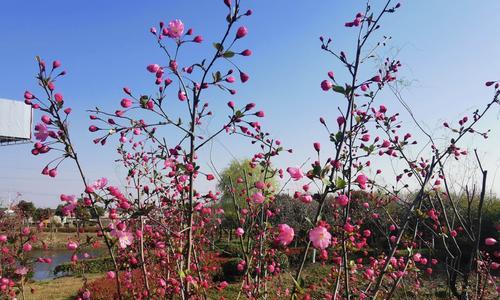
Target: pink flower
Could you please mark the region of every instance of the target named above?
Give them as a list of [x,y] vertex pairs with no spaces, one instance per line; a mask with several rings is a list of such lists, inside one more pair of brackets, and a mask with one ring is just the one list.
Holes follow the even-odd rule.
[[356,227],[353,225],[349,223],[347,223],[344,225],[344,229],[345,231],[350,233],[354,231]]
[[314,247],[320,249],[326,249],[331,243],[331,235],[328,231],[324,226],[318,226],[310,231],[309,234],[309,238],[311,241]]
[[114,271],[110,271],[106,272],[106,274],[107,278],[112,279],[114,279],[116,275]]
[[73,241],[69,241],[67,244],[67,249],[71,251],[73,251],[77,249],[78,247],[78,243]]
[[15,273],[22,276],[26,275],[28,272],[28,268],[27,268],[24,266],[20,266],[16,268]]
[[97,180],[93,183],[92,187],[95,189],[102,189],[107,185],[108,181],[108,179],[104,177],[102,178]]
[[220,289],[224,289],[229,285],[227,281],[223,281],[219,283],[219,287]]
[[417,253],[413,255],[413,259],[415,262],[419,262],[421,259],[421,254],[419,253]]
[[488,246],[492,246],[496,244],[498,242],[493,238],[490,237],[485,239],[485,244]]
[[287,170],[291,177],[294,181],[298,181],[298,180],[302,179],[303,175],[300,169],[295,167],[288,167]]
[[0,235],[0,242],[3,243],[7,241],[7,236],[5,235]]
[[281,245],[285,246],[291,243],[294,237],[294,230],[293,228],[286,224],[279,224],[278,226],[279,234],[277,238],[277,240]]
[[22,248],[24,250],[22,251],[28,252],[32,250],[32,245],[28,243],[25,243]]
[[168,25],[168,37],[173,38],[180,38],[184,31],[184,25],[181,20],[175,19],[177,20],[170,21]]
[[307,194],[302,194],[299,198],[302,202],[307,204],[312,202],[313,201],[313,197],[311,195]]
[[116,229],[111,232],[111,235],[116,236],[114,237],[118,238],[119,247],[122,249],[124,249],[131,245],[133,242],[134,238],[132,234],[132,233],[124,231],[116,230]]
[[331,89],[333,85],[332,82],[331,82],[327,80],[323,80],[321,83],[321,87],[323,91],[327,91]]
[[368,179],[364,174],[359,174],[356,179],[356,181],[360,187],[362,189],[366,189],[366,186]]
[[337,200],[337,203],[341,206],[345,206],[349,203],[349,199],[347,195],[343,194],[342,194],[338,196],[336,200]]
[[238,227],[235,231],[236,236],[240,237],[243,236],[244,232],[244,229],[240,227]]
[[248,29],[244,26],[242,26],[238,28],[236,35],[236,39],[239,39],[245,37],[248,33]]
[[47,128],[46,124],[42,123],[38,123],[35,127],[35,133],[34,135],[36,139],[42,142],[44,142],[47,138],[49,136],[49,132],[47,129]]
[[261,190],[265,189],[266,185],[263,181],[257,181],[256,183],[255,181],[255,186],[257,189],[261,189]]
[[253,194],[251,198],[254,203],[259,204],[263,203],[265,199],[265,198],[261,192],[257,192]]

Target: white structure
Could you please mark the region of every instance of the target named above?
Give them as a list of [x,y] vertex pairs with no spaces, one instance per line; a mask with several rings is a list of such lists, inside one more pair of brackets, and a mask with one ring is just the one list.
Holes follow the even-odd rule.
[[25,104],[24,102],[4,99],[0,99],[0,146],[4,145],[27,142],[31,141],[32,127],[32,110],[31,106]]

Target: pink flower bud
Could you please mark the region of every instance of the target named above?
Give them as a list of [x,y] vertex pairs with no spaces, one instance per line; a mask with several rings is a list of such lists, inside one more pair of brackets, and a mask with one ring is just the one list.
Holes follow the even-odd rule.
[[179,90],[178,93],[178,99],[181,101],[185,101],[187,99],[186,95],[184,91]]
[[78,247],[78,243],[73,241],[69,241],[67,244],[67,249],[71,251],[73,251],[77,249]]
[[48,173],[49,176],[54,178],[55,177],[57,176],[57,170],[55,167],[54,169],[50,169]]
[[240,53],[242,56],[248,56],[252,55],[252,51],[248,49],[245,50]]
[[255,187],[258,189],[265,189],[266,186],[264,182],[262,181],[259,181],[255,182]]
[[123,108],[130,108],[128,107],[132,106],[132,100],[125,98],[124,97],[121,101],[121,103],[120,103]]
[[255,113],[256,116],[261,118],[264,117],[264,112],[262,111],[257,111],[259,112]]
[[61,65],[60,61],[56,60],[54,60],[52,65],[53,69],[55,69],[61,66]]
[[236,35],[236,39],[239,39],[245,37],[248,33],[248,29],[244,26],[242,26],[238,28]]
[[498,242],[493,238],[490,237],[485,239],[485,244],[488,246],[492,246],[496,244]]
[[243,236],[244,232],[243,228],[239,227],[235,230],[236,237],[237,236],[239,237]]
[[28,243],[25,243],[22,248],[24,252],[28,252],[32,250],[32,245]]
[[317,142],[313,143],[314,150],[315,149],[318,153],[320,150],[320,143],[318,142]]
[[25,91],[24,96],[25,99],[33,99],[34,97],[29,91]]
[[333,85],[330,81],[326,80],[323,80],[321,83],[321,87],[323,91],[327,91],[331,89]]
[[147,66],[147,70],[151,73],[156,73],[159,69],[160,71],[160,66],[157,64],[151,64]]
[[252,110],[255,106],[255,103],[250,103],[245,106],[245,110],[250,111],[248,110]]
[[245,73],[240,71],[240,79],[242,83],[244,83],[249,80],[249,75]]
[[51,124],[51,120],[49,116],[45,115],[44,114],[41,118],[42,122],[46,124]]
[[341,127],[345,122],[346,121],[344,117],[343,116],[339,116],[337,119],[338,126]]
[[56,93],[54,96],[56,102],[58,103],[62,103],[63,101],[63,95],[59,93]]
[[349,204],[349,199],[347,195],[343,194],[342,194],[338,196],[336,200],[338,205],[343,206],[347,206],[348,202]]
[[203,37],[198,35],[199,36],[197,36],[192,40],[196,43],[201,43],[203,41]]

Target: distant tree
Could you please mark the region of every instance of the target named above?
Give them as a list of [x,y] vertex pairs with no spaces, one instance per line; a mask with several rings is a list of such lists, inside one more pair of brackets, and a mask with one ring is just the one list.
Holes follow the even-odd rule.
[[[250,189],[258,180],[263,180],[264,174],[263,168],[259,165],[252,167],[250,159],[237,160],[235,159],[220,173],[221,177],[217,185],[218,189],[222,194],[220,205],[225,210],[225,218],[222,225],[223,228],[235,228],[238,223],[233,201],[233,194],[231,191],[231,187],[235,189],[234,194],[236,202],[240,207],[246,207],[247,205],[246,199],[248,198],[247,191],[247,185]],[[270,182],[276,189],[278,186],[278,182],[273,178]],[[237,181],[242,181],[246,184],[237,184]]]
[[36,221],[41,221],[49,219],[54,213],[54,212],[52,209],[48,208],[36,208],[33,214],[33,219]]
[[275,225],[280,224],[287,224],[295,229],[295,234],[300,238],[294,239],[297,241],[306,236],[310,226],[308,219],[313,221],[314,217],[314,213],[317,208],[318,203],[315,201],[305,206],[299,199],[294,199],[290,196],[286,194],[277,194],[273,205],[275,209],[279,209],[280,213],[276,214],[275,218],[272,218],[272,221]]
[[26,220],[30,218],[30,217],[34,217],[34,214],[36,210],[36,208],[33,203],[29,201],[21,200],[17,205],[17,206]]

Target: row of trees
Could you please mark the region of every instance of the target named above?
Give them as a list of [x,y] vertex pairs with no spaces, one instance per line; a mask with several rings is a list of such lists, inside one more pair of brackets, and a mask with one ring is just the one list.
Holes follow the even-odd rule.
[[[475,135],[487,138],[489,132],[478,128],[478,124],[492,108],[500,103],[500,83],[493,81],[485,83],[492,91],[492,98],[470,115],[443,124],[453,138],[437,142],[420,126],[422,140],[406,131],[403,115],[378,100],[378,95],[388,87],[394,90],[402,63],[395,58],[386,58],[381,65],[374,55],[388,40],[385,34],[379,35],[383,18],[398,11],[401,5],[388,0],[378,7],[369,2],[344,25],[348,30],[354,30],[354,45],[348,53],[325,37],[320,37],[320,48],[334,59],[335,72],[331,70],[318,86],[336,100],[324,110],[337,115],[319,118],[331,142],[326,146],[316,142],[312,145],[313,161],[308,166],[280,168],[273,163],[276,157],[287,152],[281,142],[263,129],[258,120],[266,115],[254,103],[242,104],[232,100],[227,103],[227,116],[212,133],[200,128],[205,122],[217,123],[206,99],[206,90],[220,91],[235,99],[236,73],[243,84],[251,78],[240,65],[240,59],[250,56],[253,52],[242,45],[249,29],[237,23],[252,15],[252,10],[242,10],[242,0],[223,0],[225,27],[219,40],[212,43],[213,49],[205,58],[190,60],[183,55],[185,47],[201,44],[204,38],[177,19],[149,29],[154,41],[165,55],[165,60],[147,65],[154,91],[136,91],[128,87],[123,88],[124,97],[113,111],[91,110],[89,131],[96,133],[95,143],[105,145],[116,137],[119,160],[126,170],[126,189],[109,184],[106,177],[90,180],[74,144],[69,121],[72,111],[59,88],[59,81],[66,73],[57,60],[49,64],[37,57],[39,92],[25,92],[25,102],[41,112],[40,122],[35,127],[36,142],[31,154],[43,157],[53,155],[42,170],[42,174],[57,178],[59,164],[70,162],[80,173],[83,195],[80,202],[74,195],[61,195],[66,213],[75,215],[80,206],[94,211],[99,232],[96,237],[80,237],[67,243],[74,265],[79,263],[78,253],[88,245],[105,245],[113,266],[106,275],[113,284],[104,296],[86,282],[79,292],[79,299],[209,299],[209,294],[227,289],[228,283],[214,276],[221,254],[213,250],[213,238],[224,219],[228,228],[234,228],[238,251],[235,267],[241,275],[234,298],[263,299],[367,299],[394,298],[402,289],[418,296],[425,280],[441,262],[445,269],[449,294],[459,299],[494,298],[495,273],[498,268],[498,231],[484,237],[487,173],[476,154],[476,171],[481,181],[465,190],[465,197],[451,193],[447,164],[452,160],[460,161],[472,153],[460,145],[465,136]],[[225,192],[221,201],[218,191],[198,190],[199,179],[214,180],[216,176],[203,168],[202,150],[220,134],[246,137],[256,151],[249,161],[237,164],[222,175],[219,188]],[[31,245],[36,239],[28,228],[0,237],[10,250],[2,253],[0,292],[14,298],[20,289],[23,295]],[[315,250],[321,261],[329,266],[328,273],[318,284],[306,283],[304,276],[306,261]],[[387,176],[388,184],[380,180],[380,166],[385,159],[399,162],[404,167]],[[292,199],[282,195],[275,177],[299,183]],[[293,245],[299,245],[297,264],[291,269],[285,268],[281,257],[289,254]],[[112,223],[105,224],[97,212],[101,206]],[[436,256],[437,245],[442,245],[444,258]]]
[[[38,223],[50,219],[54,216],[64,217],[68,215],[64,211],[64,206],[66,205],[60,204],[54,209],[50,208],[46,208],[36,207],[32,201],[21,200],[14,205],[19,211],[27,224],[30,221],[34,223]],[[81,220],[87,220],[95,219],[99,216],[104,216],[105,211],[102,207],[98,207],[96,212],[87,208],[83,206],[79,206],[75,211],[74,217]],[[7,209],[6,208],[0,209],[4,214]],[[77,201],[81,201],[81,199]]]

